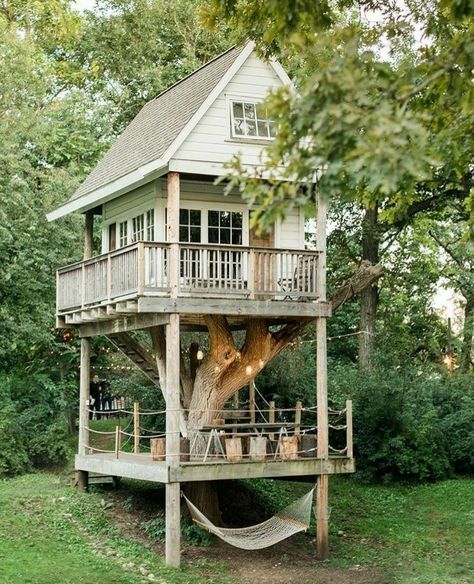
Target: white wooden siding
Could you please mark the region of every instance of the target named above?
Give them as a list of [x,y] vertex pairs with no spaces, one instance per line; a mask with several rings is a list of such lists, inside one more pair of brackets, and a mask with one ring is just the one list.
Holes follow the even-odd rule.
[[187,161],[207,163],[211,166],[229,161],[234,154],[241,153],[243,164],[256,165],[261,164],[263,147],[262,143],[247,141],[236,141],[230,139],[230,124],[228,99],[232,97],[243,98],[264,98],[268,91],[283,86],[272,67],[251,54],[243,65],[206,113],[172,158],[172,161]]
[[[165,241],[165,211],[167,196],[167,179],[157,179],[156,181],[109,202],[103,205],[103,215],[102,252],[108,251],[108,228],[111,223],[117,223],[131,218],[152,208],[155,208],[155,241]],[[207,243],[207,210],[220,210],[239,211],[243,213],[243,244],[248,246],[249,238],[249,230],[248,225],[250,208],[242,199],[237,189],[227,196],[223,192],[223,185],[215,185],[210,182],[181,180],[181,208],[203,209],[202,224],[203,243]],[[283,221],[277,223],[275,230],[275,248],[304,249],[304,216],[302,210],[293,209]],[[119,236],[117,231],[117,242]]]
[[304,214],[302,209],[296,209],[291,210],[287,215],[284,220],[277,225],[275,246],[280,248],[289,249],[304,249],[305,245],[304,236]]
[[103,205],[103,217],[104,223],[110,224],[116,221],[120,221],[127,216],[133,216],[153,207],[155,199],[155,187],[154,183],[150,183],[108,202]]

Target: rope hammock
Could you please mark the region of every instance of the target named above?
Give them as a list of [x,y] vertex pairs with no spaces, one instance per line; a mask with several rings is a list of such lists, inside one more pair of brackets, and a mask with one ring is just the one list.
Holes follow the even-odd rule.
[[309,528],[314,488],[306,494],[269,519],[257,525],[241,528],[222,528],[215,525],[183,494],[186,501],[194,522],[208,531],[216,535],[224,541],[235,547],[248,550],[261,549],[271,546],[301,531],[305,531]]

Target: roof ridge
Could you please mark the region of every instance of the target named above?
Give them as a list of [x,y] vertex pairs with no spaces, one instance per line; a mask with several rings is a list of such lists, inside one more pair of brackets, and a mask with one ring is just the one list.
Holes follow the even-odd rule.
[[147,105],[155,100],[156,100],[175,87],[188,79],[201,70],[222,57],[231,51],[237,48],[237,45],[233,45],[221,53],[192,71],[187,75],[174,83],[162,91],[148,102],[147,101]]

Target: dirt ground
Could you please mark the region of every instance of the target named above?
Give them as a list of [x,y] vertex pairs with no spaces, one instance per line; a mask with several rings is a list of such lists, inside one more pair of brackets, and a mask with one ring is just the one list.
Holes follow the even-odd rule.
[[[305,584],[377,584],[383,581],[380,573],[376,570],[355,566],[345,570],[323,565],[315,560],[314,551],[315,541],[302,534],[298,534],[289,539],[266,549],[251,551],[235,548],[216,538],[214,544],[210,547],[183,546],[182,561],[188,564],[200,564],[202,571],[211,578],[213,574],[211,567],[208,574],[205,566],[206,562],[224,562],[229,568],[228,574],[241,584],[288,584],[292,583]],[[133,512],[126,511],[123,504],[127,497],[127,493],[118,491],[111,493],[111,497],[116,503],[109,512],[113,523],[126,535],[140,541],[152,549],[160,556],[164,556],[164,545],[149,538],[141,527],[142,522],[150,519],[152,509],[156,512],[163,502],[154,494],[150,499],[143,495],[137,500],[135,495]]]

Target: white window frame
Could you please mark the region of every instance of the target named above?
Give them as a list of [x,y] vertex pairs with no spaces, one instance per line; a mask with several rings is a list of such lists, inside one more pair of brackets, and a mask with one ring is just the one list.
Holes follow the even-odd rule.
[[[233,104],[237,103],[258,105],[264,102],[265,96],[252,96],[234,94],[226,96],[227,106],[227,116],[228,122],[227,126],[228,130],[227,135],[229,141],[235,142],[260,143],[267,144],[273,141],[274,137],[240,135],[234,134],[234,111]],[[258,121],[257,123],[257,133],[258,131]],[[271,121],[267,119],[266,121]]]

